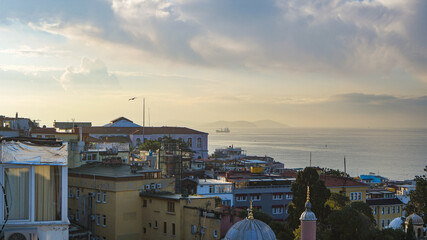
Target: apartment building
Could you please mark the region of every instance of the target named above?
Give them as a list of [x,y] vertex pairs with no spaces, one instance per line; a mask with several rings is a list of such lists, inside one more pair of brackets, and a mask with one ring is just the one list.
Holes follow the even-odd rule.
[[119,163],[96,163],[89,163],[78,168],[70,169],[68,176],[69,178],[69,204],[68,209],[71,221],[91,231],[92,239],[99,240],[122,240],[142,239],[143,233],[143,220],[150,217],[143,211],[141,200],[139,196],[140,191],[146,191],[151,193],[160,192],[173,192],[175,187],[174,179],[162,177],[161,171],[150,169],[142,169],[138,170],[127,165]]
[[4,138],[0,140],[0,183],[3,188],[5,197],[0,198],[0,223],[5,226],[3,231],[5,240],[18,239],[30,240],[35,239],[43,240],[52,239],[67,240],[69,224],[67,212],[67,154],[67,144],[59,141],[19,137],[17,138]]
[[140,195],[142,206],[142,214],[141,218],[142,224],[139,226],[143,232],[141,240],[156,240],[160,239],[171,240],[194,240],[198,239],[211,240],[220,239],[221,221],[220,212],[216,211],[216,198],[197,195],[185,197],[179,194],[158,194],[142,191]]
[[324,182],[326,187],[333,193],[338,193],[344,195],[348,197],[350,201],[359,201],[366,202],[366,193],[369,187],[369,185],[355,180],[351,178],[328,175],[320,175],[320,179]]
[[384,189],[371,189],[367,191],[367,197],[366,202],[372,209],[375,220],[378,228],[382,229],[389,226],[390,222],[394,219],[398,217],[403,217],[403,211],[404,203],[398,198],[396,196],[394,192]]

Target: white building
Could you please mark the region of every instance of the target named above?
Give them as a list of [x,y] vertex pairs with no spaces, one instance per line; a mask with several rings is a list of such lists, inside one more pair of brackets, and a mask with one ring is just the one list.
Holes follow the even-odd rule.
[[0,199],[0,224],[5,225],[4,234],[4,240],[15,239],[24,239],[28,240],[37,239],[41,240],[54,239],[68,239],[68,229],[69,223],[67,213],[68,204],[67,191],[68,175],[67,162],[68,155],[67,144],[50,140],[37,139],[31,138],[6,138],[1,140],[0,147],[0,182],[4,190],[5,197]]
[[230,206],[234,206],[233,195],[233,184],[224,180],[210,179],[198,179],[197,192],[197,194],[212,197],[220,197],[222,201],[222,205]]

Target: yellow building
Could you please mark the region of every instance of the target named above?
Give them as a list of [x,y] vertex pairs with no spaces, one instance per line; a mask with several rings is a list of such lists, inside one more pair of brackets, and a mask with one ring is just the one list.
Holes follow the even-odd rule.
[[367,198],[366,202],[372,209],[375,220],[378,228],[382,229],[388,226],[392,220],[398,217],[403,217],[403,211],[404,203],[402,202],[396,197],[394,192],[384,189],[372,189],[367,191]]
[[359,201],[366,202],[366,193],[369,187],[367,184],[357,181],[351,178],[342,177],[326,175],[320,175],[320,179],[325,182],[325,186],[333,193],[338,193],[344,195],[348,197],[350,201]]
[[221,227],[220,213],[215,211],[216,199],[212,197],[194,196],[184,197],[179,194],[155,194],[148,192],[141,192],[142,212],[142,223],[141,227],[143,231],[143,237],[140,239],[149,240],[167,239],[182,240],[200,239],[209,240],[220,239],[220,225]]
[[173,192],[175,185],[174,180],[170,178],[162,178],[161,174],[159,170],[140,170],[132,173],[130,166],[126,165],[108,165],[100,163],[93,163],[84,165],[78,168],[70,169],[68,174],[69,200],[68,209],[71,222],[75,223],[90,231],[96,240],[108,240],[112,239],[123,240],[142,239],[143,233],[143,219],[152,218],[143,211],[141,199],[139,195],[142,189],[152,192]]

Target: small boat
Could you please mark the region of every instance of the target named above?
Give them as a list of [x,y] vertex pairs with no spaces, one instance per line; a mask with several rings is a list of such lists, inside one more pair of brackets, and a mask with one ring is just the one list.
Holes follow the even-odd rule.
[[220,128],[222,129],[217,129],[216,132],[219,133],[229,133],[230,132],[229,128]]

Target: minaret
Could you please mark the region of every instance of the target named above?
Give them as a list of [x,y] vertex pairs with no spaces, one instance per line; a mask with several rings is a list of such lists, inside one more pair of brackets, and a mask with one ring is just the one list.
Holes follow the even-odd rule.
[[300,218],[301,224],[301,240],[316,240],[316,223],[317,219],[315,215],[311,210],[311,204],[309,200],[309,186],[307,186],[307,200],[305,204],[305,206],[306,210],[302,213]]

